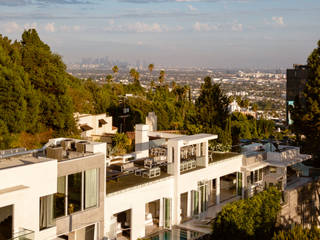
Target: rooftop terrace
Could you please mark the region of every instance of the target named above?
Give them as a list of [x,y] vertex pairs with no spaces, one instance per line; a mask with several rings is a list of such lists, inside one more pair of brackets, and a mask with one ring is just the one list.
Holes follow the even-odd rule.
[[126,189],[133,188],[138,186],[147,184],[166,178],[170,177],[172,176],[163,171],[161,171],[161,175],[157,177],[151,178],[145,178],[141,176],[137,176],[134,174],[132,174],[120,177],[117,181],[111,180],[106,182],[106,194],[110,194],[115,192],[122,191]]
[[209,164],[217,162],[228,159],[238,156],[243,155],[239,153],[229,152],[212,152],[211,154],[212,158],[209,158]]
[[0,170],[3,169],[9,168],[26,165],[37,163],[44,162],[51,160],[52,159],[49,159],[41,157],[37,157],[33,156],[31,153],[22,154],[24,153],[19,153],[19,155],[0,159]]

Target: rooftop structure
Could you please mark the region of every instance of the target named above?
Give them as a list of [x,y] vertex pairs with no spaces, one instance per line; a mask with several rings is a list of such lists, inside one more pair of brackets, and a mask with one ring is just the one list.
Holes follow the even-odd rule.
[[115,134],[117,132],[117,128],[112,125],[112,117],[105,114],[100,114],[96,115],[86,114],[74,113],[74,117],[77,123],[78,127],[82,132],[81,133],[81,137],[88,140],[99,140],[102,138],[103,141],[105,135],[111,134]]

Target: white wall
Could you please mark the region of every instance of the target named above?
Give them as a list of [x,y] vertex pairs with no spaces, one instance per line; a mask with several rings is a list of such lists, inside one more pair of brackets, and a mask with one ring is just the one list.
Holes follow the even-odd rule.
[[[21,227],[35,232],[35,240],[39,239],[43,240],[53,238],[55,237],[56,229],[55,227],[39,232],[39,211],[40,197],[52,194],[57,191],[57,161],[55,160],[43,162],[5,169],[0,170],[0,190],[4,191],[0,195],[0,208],[9,205],[14,205],[13,218],[14,232],[18,232]],[[7,189],[13,187],[21,185],[21,190],[12,191]]]
[[110,194],[106,196],[105,203],[105,229],[107,233],[110,228],[110,220],[114,214],[115,214],[131,209],[132,217],[132,239],[136,239],[145,236],[145,204],[159,199],[166,198],[172,198],[174,190],[173,185],[174,180],[173,177],[169,177],[151,184],[139,186],[131,190]]

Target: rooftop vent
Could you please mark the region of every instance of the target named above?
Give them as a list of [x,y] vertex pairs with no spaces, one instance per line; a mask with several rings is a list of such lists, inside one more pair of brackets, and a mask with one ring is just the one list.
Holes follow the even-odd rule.
[[81,153],[85,153],[86,151],[86,144],[89,142],[85,141],[79,141],[81,142],[77,142],[76,145],[76,151]]
[[66,140],[61,141],[61,146],[62,146],[64,150],[75,150],[75,141],[74,141],[70,139],[66,139]]
[[46,150],[46,155],[48,158],[57,159],[59,161],[63,159],[63,147],[47,147]]

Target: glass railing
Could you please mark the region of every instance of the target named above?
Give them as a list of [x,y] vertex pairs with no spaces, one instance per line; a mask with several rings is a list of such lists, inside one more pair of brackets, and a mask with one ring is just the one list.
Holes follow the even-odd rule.
[[29,230],[22,228],[17,232],[13,233],[13,237],[9,240],[34,240],[34,231]]

